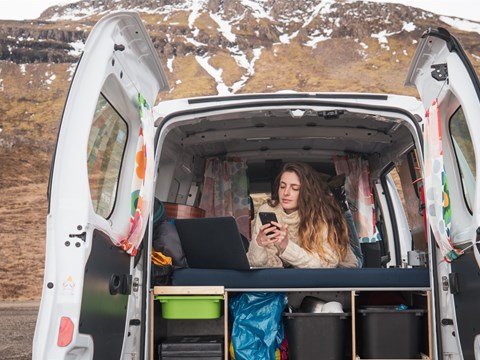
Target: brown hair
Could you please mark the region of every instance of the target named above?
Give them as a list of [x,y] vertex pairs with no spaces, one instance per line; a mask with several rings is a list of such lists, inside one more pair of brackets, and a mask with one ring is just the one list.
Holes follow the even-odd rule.
[[271,200],[268,201],[269,205],[274,207],[279,204],[279,188],[281,176],[286,172],[294,172],[298,177],[300,181],[300,189],[298,202],[299,224],[298,237],[299,235],[299,245],[311,253],[318,253],[322,258],[325,253],[323,245],[326,241],[334,251],[338,254],[341,261],[345,259],[349,246],[348,230],[344,215],[340,207],[325,181],[321,177],[319,173],[308,164],[297,162],[291,162],[285,164],[276,179],[273,188]]

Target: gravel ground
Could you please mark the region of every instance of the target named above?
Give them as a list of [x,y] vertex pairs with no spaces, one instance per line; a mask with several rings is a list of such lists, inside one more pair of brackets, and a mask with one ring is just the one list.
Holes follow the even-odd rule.
[[39,305],[39,301],[0,301],[0,360],[30,360],[32,357],[32,342]]

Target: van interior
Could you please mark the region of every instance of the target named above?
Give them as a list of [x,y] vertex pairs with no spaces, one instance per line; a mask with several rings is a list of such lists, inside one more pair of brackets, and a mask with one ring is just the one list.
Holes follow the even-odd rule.
[[[242,293],[250,291],[283,292],[288,295],[288,309],[301,310],[302,301],[312,296],[321,300],[341,302],[346,317],[327,327],[341,326],[342,342],[325,335],[330,342],[343,349],[334,358],[376,358],[389,357],[387,348],[399,344],[400,349],[391,350],[400,358],[428,358],[433,353],[428,308],[430,294],[426,256],[427,250],[423,213],[421,167],[416,149],[420,146],[418,119],[405,111],[381,106],[388,96],[373,95],[368,99],[377,106],[332,103],[329,98],[312,101],[308,95],[298,96],[274,95],[250,101],[245,96],[242,105],[233,105],[230,98],[201,98],[188,101],[197,109],[160,117],[157,121],[156,155],[157,161],[155,196],[164,206],[169,219],[199,216],[236,216],[240,232],[249,240],[251,226],[259,206],[270,196],[273,183],[285,161],[303,161],[313,166],[327,182],[337,175],[344,175],[348,202],[356,223],[364,258],[362,269],[316,269],[312,274],[306,269],[275,269],[253,270],[248,279],[239,271],[177,268],[168,283],[153,287],[156,298],[152,312],[154,335],[153,347],[154,358],[166,358],[172,342],[182,337],[218,336],[223,348],[218,358],[232,357],[231,341],[232,321],[229,317],[228,301]],[[188,297],[200,288],[212,289],[210,295],[222,295],[221,314],[216,318],[188,319],[165,316],[166,306],[165,297],[181,295]],[[407,319],[409,335],[395,336],[395,342],[381,344],[382,325],[397,320],[399,306],[404,306],[415,325]],[[302,343],[289,344],[291,350],[308,357],[310,345],[317,342],[306,334]],[[291,338],[308,324],[305,319],[289,319]],[[376,306],[394,311],[367,323],[370,309]],[[200,214],[183,210],[202,209]],[[371,338],[378,338],[380,342],[371,343]],[[274,277],[279,271],[285,272],[278,278]],[[408,311],[421,311],[412,316]]]

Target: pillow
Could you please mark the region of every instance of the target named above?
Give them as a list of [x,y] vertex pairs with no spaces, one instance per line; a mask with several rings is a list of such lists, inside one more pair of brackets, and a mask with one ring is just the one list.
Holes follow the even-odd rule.
[[165,255],[171,257],[174,268],[188,267],[188,266],[183,250],[181,246],[180,239],[177,231],[175,225],[167,221],[159,221],[156,223],[154,223],[152,244],[154,249],[161,252]]
[[162,202],[156,197],[154,201],[153,232],[153,236],[152,245],[155,250],[163,253],[163,254],[172,258],[172,263],[174,268],[188,267],[186,260],[180,241],[178,233],[175,226],[171,222],[167,221],[166,212]]

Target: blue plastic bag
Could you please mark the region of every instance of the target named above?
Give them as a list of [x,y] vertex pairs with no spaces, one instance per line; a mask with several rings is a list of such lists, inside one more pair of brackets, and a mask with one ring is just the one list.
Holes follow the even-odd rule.
[[243,293],[229,300],[229,308],[231,316],[233,320],[232,333],[232,342],[235,356],[235,360],[249,360],[256,359],[275,360],[275,352],[280,346],[284,337],[284,329],[283,325],[282,314],[287,303],[287,296],[283,293],[256,292],[252,293]]

